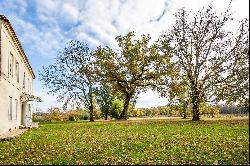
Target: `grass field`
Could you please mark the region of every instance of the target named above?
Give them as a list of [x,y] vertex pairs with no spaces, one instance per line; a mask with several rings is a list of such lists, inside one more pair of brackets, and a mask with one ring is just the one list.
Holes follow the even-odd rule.
[[230,120],[226,119],[206,120],[195,122],[190,120],[174,119],[140,120],[108,122],[80,122],[41,124],[38,129],[32,129],[15,139],[8,141],[0,141],[0,164],[225,164],[229,165],[234,164],[249,164],[249,119],[236,118]]

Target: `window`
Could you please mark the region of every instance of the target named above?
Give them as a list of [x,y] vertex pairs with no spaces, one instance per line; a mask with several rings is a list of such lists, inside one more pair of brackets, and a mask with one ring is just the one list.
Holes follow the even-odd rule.
[[12,97],[9,97],[9,111],[8,109],[9,113],[8,111],[9,115],[8,113],[9,117],[9,120],[12,120]]
[[14,119],[17,120],[17,116],[18,108],[18,101],[19,100],[15,99],[15,110],[14,114],[15,112]]
[[29,86],[30,90],[30,94],[32,94],[32,90],[31,86],[32,82],[30,80],[30,88]]
[[25,73],[24,71],[23,83],[23,87],[25,90]]
[[10,53],[9,64],[9,75],[12,76],[13,76],[13,58],[14,60],[13,54]]
[[28,86],[27,84],[28,92],[29,93],[30,92],[29,85],[30,81],[29,83],[29,78],[28,78],[27,82]]
[[16,60],[16,79],[19,84],[19,64]]

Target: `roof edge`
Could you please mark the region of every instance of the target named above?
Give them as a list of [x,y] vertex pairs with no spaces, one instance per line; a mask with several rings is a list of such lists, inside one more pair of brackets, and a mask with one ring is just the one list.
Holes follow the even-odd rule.
[[19,52],[26,62],[28,68],[34,80],[36,77],[31,66],[25,53],[23,50],[23,49],[20,42],[19,41],[17,36],[10,22],[7,18],[6,16],[2,15],[0,15],[0,19],[3,20],[3,23],[6,23],[8,27],[7,28],[8,32],[9,30],[10,35],[17,47]]

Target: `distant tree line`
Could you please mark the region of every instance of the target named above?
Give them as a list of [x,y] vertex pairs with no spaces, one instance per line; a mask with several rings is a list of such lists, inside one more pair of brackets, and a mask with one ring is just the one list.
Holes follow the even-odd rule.
[[[90,119],[90,115],[88,111],[81,108],[73,109],[65,111],[61,110],[58,108],[51,108],[46,112],[38,111],[33,113],[33,121],[42,122],[70,121],[88,120]],[[165,105],[167,106],[162,106],[146,108],[134,108],[130,107],[128,111],[128,117],[155,117],[160,116],[175,117],[179,117],[186,118],[192,116],[192,109],[189,105],[185,112],[184,112],[181,105]],[[204,105],[201,111],[201,115],[212,117],[212,118],[217,116],[224,115],[229,115],[231,114],[236,115],[240,115],[238,116],[249,114],[249,110],[243,107],[239,107],[234,105],[227,105],[205,106]],[[122,101],[115,99],[112,106],[108,112],[102,112],[100,108],[95,110],[93,115],[95,119],[117,119],[121,113],[123,109],[123,105]]]
[[[233,19],[232,15],[230,11],[231,2],[229,6],[223,13],[216,13],[211,5],[201,10],[196,13],[192,13],[182,8],[175,15],[175,22],[171,28],[162,33],[156,41],[151,41],[150,35],[143,35],[135,40],[135,32],[130,32],[124,36],[120,35],[116,37],[118,48],[98,46],[95,50],[90,50],[87,44],[83,42],[72,40],[57,57],[55,63],[46,67],[39,73],[41,79],[46,87],[50,89],[49,93],[58,95],[58,100],[64,102],[65,109],[70,103],[83,108],[89,112],[89,121],[94,121],[95,117],[95,110],[99,109],[101,113],[106,119],[110,116],[114,118],[126,120],[129,115],[137,115],[141,111],[133,109],[135,105],[137,96],[148,89],[156,90],[163,97],[169,98],[170,105],[166,108],[159,107],[150,109],[143,109],[143,115],[160,114],[166,114],[170,116],[177,115],[181,115],[185,118],[191,115],[193,120],[200,120],[200,116],[205,112],[212,112],[211,115],[217,112],[218,108],[209,106],[212,102],[217,104],[221,101],[225,101],[228,103],[238,103],[237,108],[241,108],[246,111],[249,107],[248,101],[249,97],[249,60],[248,56],[249,52],[249,19],[244,19],[239,23],[237,32],[230,31],[227,27]],[[225,111],[224,106],[221,110]]]

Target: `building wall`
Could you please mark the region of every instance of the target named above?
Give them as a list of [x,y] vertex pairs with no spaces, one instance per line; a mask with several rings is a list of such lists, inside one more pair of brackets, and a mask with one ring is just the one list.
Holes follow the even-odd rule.
[[[20,100],[20,95],[25,92],[29,94],[33,94],[33,81],[32,76],[26,65],[24,60],[21,56],[17,48],[16,48],[12,39],[2,22],[0,26],[1,36],[1,45],[0,49],[1,63],[0,68],[1,66],[0,83],[0,133],[18,128],[21,123],[22,117],[22,104]],[[12,120],[9,115],[10,106],[10,100],[12,97]],[[31,111],[27,109],[26,113],[28,117],[32,117],[31,115]],[[17,68],[20,68],[18,73]],[[17,80],[19,76],[19,83]],[[17,61],[18,65],[15,65]],[[29,109],[29,106],[25,107]],[[23,76],[25,72],[25,77]],[[30,102],[26,104],[31,104]],[[25,83],[23,82],[25,79]]]

